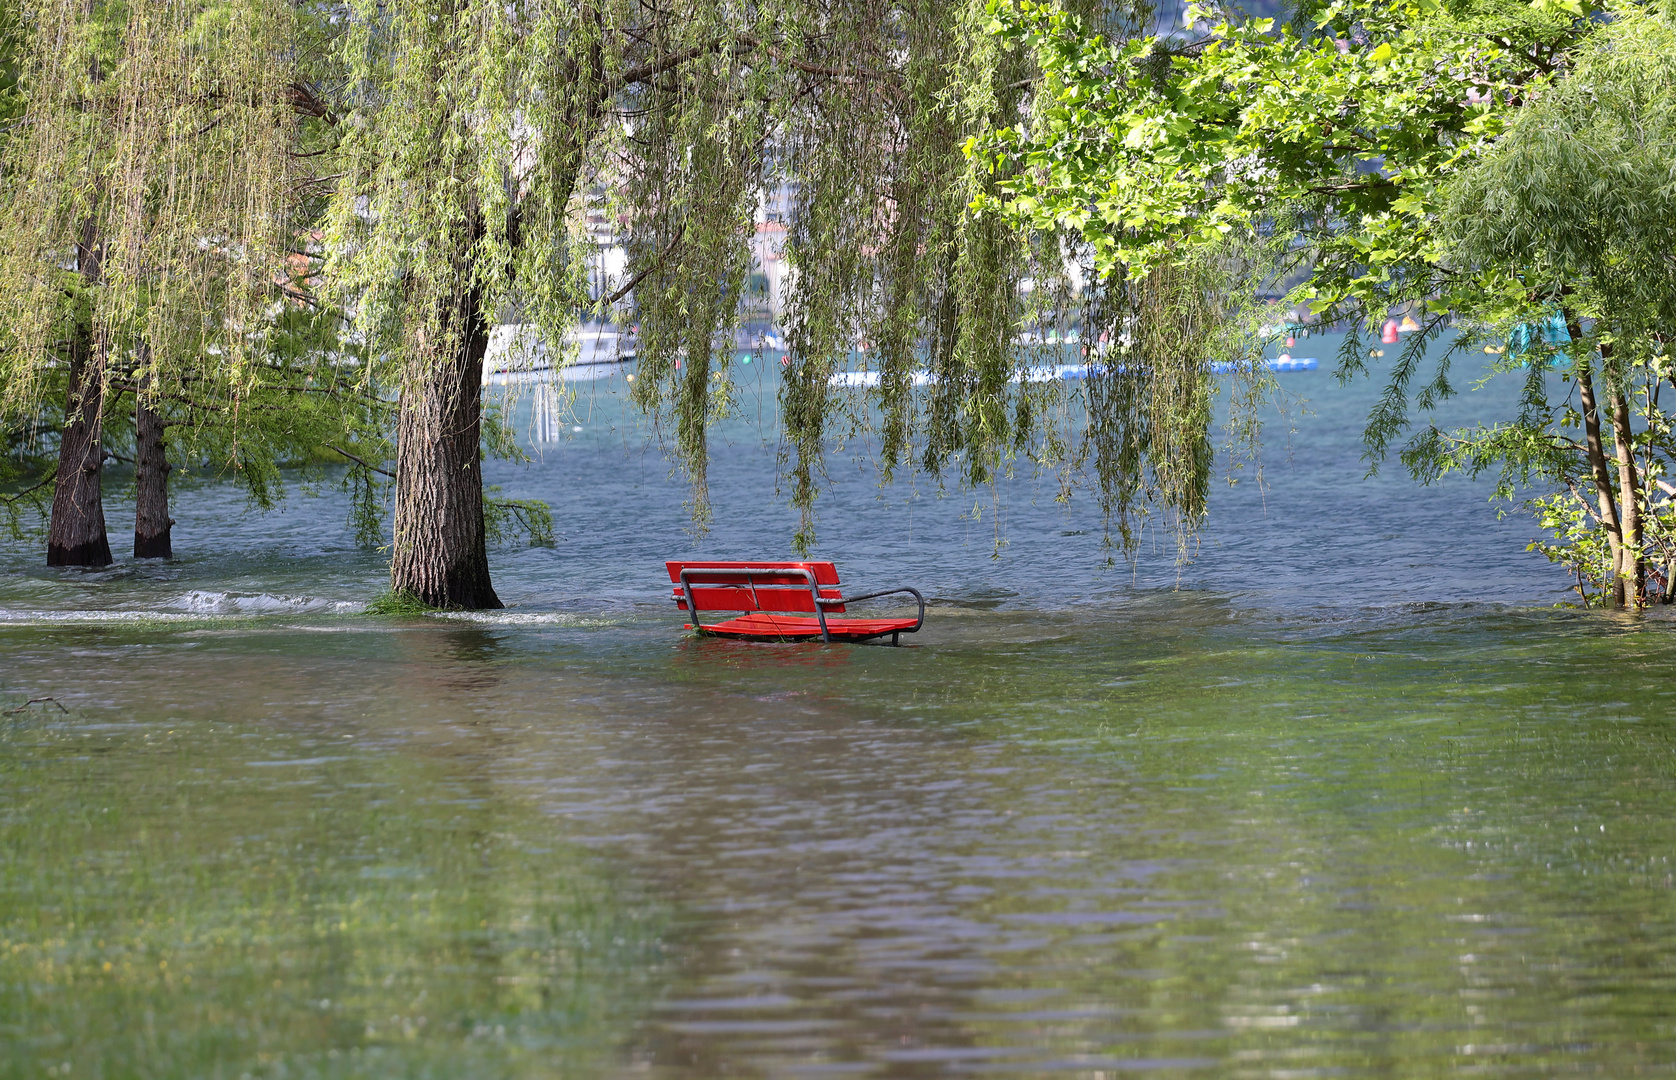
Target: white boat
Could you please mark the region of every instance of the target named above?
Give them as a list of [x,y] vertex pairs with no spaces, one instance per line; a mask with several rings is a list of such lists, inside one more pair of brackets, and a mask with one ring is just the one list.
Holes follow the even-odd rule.
[[503,386],[518,383],[595,381],[623,374],[636,358],[634,335],[599,326],[586,326],[565,334],[563,350],[551,350],[535,326],[528,324],[500,324],[491,329],[489,345],[484,364],[483,386]]

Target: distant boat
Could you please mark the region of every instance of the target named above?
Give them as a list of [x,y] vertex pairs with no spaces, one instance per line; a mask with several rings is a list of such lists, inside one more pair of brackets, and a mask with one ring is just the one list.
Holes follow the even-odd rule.
[[[483,385],[498,386],[528,382],[562,382],[595,381],[623,373],[636,358],[634,335],[600,327],[585,327],[565,335],[565,350],[555,356],[532,324],[501,324],[492,328],[484,364]],[[565,362],[574,349],[574,361]]]
[[[1033,367],[1012,375],[1009,381],[1015,383],[1023,382],[1076,381],[1099,375],[1103,368],[1098,364],[1079,364]],[[878,388],[881,384],[881,373],[876,371],[843,371],[829,377],[829,386],[836,388]],[[1318,358],[1283,356],[1262,362],[1269,371],[1282,372],[1313,371],[1319,368]],[[1212,362],[1208,367],[1213,374],[1228,374],[1244,370],[1243,365],[1226,362]],[[927,386],[936,382],[935,376],[923,371],[915,371],[910,378],[912,386]]]

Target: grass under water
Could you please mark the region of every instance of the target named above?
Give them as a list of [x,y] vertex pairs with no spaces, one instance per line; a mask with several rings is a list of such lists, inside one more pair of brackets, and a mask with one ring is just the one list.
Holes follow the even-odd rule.
[[557,838],[538,814],[485,788],[468,765],[414,753],[343,752],[354,737],[335,731],[255,731],[201,715],[147,718],[127,709],[95,719],[25,709],[0,727],[0,1044],[0,1076],[511,1076],[571,1071],[615,1046],[614,1030],[659,970],[661,911],[585,853]]
[[0,755],[0,977],[9,1075],[152,1076],[567,1076],[650,1070],[668,1076],[957,1073],[1226,1075],[1634,1073],[1674,1059],[1676,756],[1667,673],[1676,659],[1668,622],[1548,612],[1400,610],[1343,625],[1257,614],[1209,597],[1145,597],[1114,618],[943,609],[917,649],[756,646],[681,638],[659,617],[483,624],[439,619],[377,628],[353,619],[0,632],[10,684],[36,695],[74,662],[98,662],[63,714],[41,704],[7,718]]

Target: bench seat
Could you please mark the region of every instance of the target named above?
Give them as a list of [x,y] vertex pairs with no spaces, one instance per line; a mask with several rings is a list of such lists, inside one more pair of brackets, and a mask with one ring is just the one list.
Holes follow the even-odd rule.
[[[700,628],[706,634],[730,637],[794,640],[819,639],[823,636],[818,618],[755,612],[718,623],[706,624]],[[834,641],[856,641],[885,635],[918,630],[919,620],[911,617],[874,619],[828,617],[826,621],[828,636]],[[686,624],[683,629],[696,629],[692,624]]]
[[[893,644],[899,644],[899,634],[918,632],[924,621],[925,601],[917,589],[902,587],[846,597],[839,590],[836,566],[824,561],[770,562],[682,561],[665,563],[672,585],[671,598],[679,609],[690,611],[694,620],[685,627],[701,634],[756,640],[819,640],[856,642],[889,636]],[[918,618],[843,618],[847,605],[893,595],[911,595],[918,604]],[[700,622],[699,611],[740,612],[736,617],[712,623]]]

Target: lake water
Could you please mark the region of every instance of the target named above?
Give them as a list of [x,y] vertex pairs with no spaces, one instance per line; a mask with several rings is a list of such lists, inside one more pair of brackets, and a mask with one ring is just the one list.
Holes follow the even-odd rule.
[[[490,482],[554,504],[559,542],[494,553],[504,612],[406,621],[358,613],[385,581],[379,556],[355,548],[332,487],[255,516],[231,487],[196,481],[177,491],[176,562],[48,572],[34,550],[0,552],[0,709],[0,822],[0,1077],[150,1077],[1204,1077],[1641,1075],[1676,1064],[1676,647],[1668,619],[1563,610],[1565,578],[1524,546],[1535,530],[1462,479],[1421,490],[1393,470],[1366,480],[1357,436],[1374,388],[1311,372],[1279,377],[1304,404],[1270,429],[1265,487],[1219,485],[1195,562],[1180,568],[1166,542],[1129,569],[1102,570],[1097,516],[1023,476],[1006,483],[999,523],[987,498],[885,488],[841,453],[822,501],[821,548],[856,585],[916,584],[933,599],[925,630],[904,649],[694,640],[668,602],[661,560],[692,551],[682,489],[608,382],[585,387],[565,435],[531,466],[491,465]],[[773,402],[757,361],[711,473],[716,522],[700,553],[783,558],[794,521],[774,492],[774,447],[744,423]],[[1498,416],[1514,391],[1494,384],[1449,405],[1450,422]],[[112,477],[109,521],[124,536],[122,477]]]

